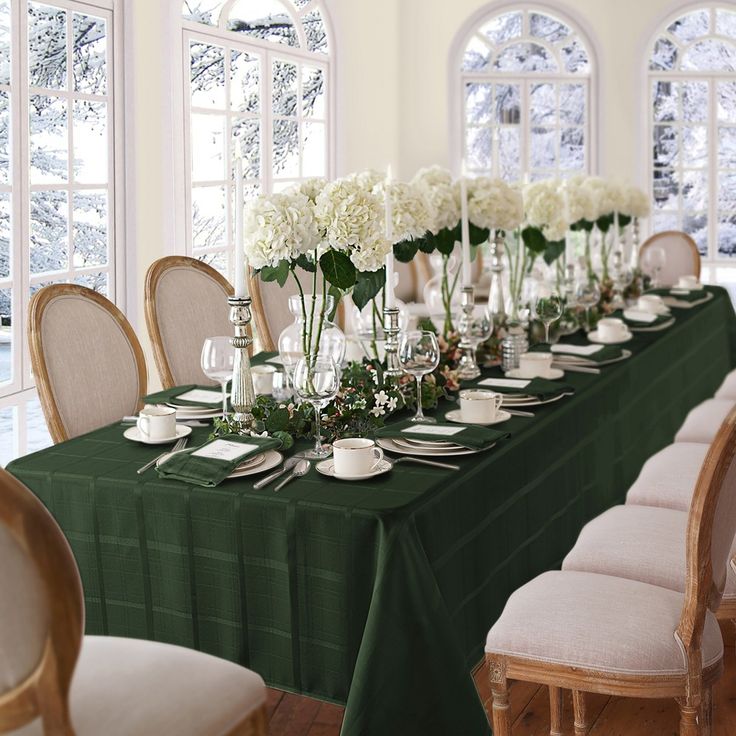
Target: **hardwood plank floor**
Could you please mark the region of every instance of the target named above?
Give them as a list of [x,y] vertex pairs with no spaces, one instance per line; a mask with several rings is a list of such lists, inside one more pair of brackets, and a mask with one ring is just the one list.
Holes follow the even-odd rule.
[[[590,736],[678,736],[678,708],[673,700],[641,700],[587,695],[589,717],[593,725]],[[337,706],[270,689],[268,702],[271,715],[270,736],[339,736],[343,709]],[[523,682],[514,682],[510,691],[510,703],[513,721],[513,736],[549,736],[549,701],[547,689]],[[734,650],[733,637],[728,635],[724,675],[714,690],[714,721],[713,736],[734,736],[736,732],[736,654]],[[491,705],[486,666],[480,666],[473,677],[490,719]],[[571,696],[567,692],[565,701],[564,722],[564,736],[574,736]]]

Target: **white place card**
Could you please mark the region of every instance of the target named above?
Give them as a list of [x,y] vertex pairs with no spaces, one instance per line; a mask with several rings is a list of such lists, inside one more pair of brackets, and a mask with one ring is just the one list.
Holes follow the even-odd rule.
[[624,316],[627,320],[645,323],[652,323],[657,320],[658,316],[642,310],[631,309],[623,311]]
[[605,346],[601,345],[588,345],[584,346],[563,344],[556,344],[551,347],[551,353],[567,354],[581,356],[590,356],[595,354],[602,350]]
[[454,427],[438,425],[431,425],[421,424],[423,425],[410,427],[402,430],[402,433],[413,434],[420,434],[442,436],[452,436],[460,432],[464,431],[465,427]]
[[511,379],[506,379],[488,378],[479,382],[478,385],[483,386],[505,388],[516,388],[521,389],[526,388],[529,384],[531,380]]
[[216,391],[204,389],[194,389],[187,392],[180,394],[172,399],[175,404],[177,400],[199,403],[218,405],[222,402],[222,396],[220,391]]
[[258,445],[253,445],[223,440],[215,440],[215,441],[192,453],[192,457],[201,457],[214,459],[228,462],[235,461],[253,451],[258,449]]

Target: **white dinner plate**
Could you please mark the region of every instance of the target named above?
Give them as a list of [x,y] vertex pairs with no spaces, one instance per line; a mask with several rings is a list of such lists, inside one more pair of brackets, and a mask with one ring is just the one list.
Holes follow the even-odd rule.
[[173,443],[191,434],[192,428],[185,425],[176,425],[176,435],[169,438],[157,440],[152,440],[141,433],[137,426],[131,427],[125,430],[124,437],[133,441],[148,445],[160,445]]
[[176,410],[176,420],[204,420],[222,417],[222,409],[217,410],[197,411],[191,411],[188,409],[180,409],[182,408]]
[[511,409],[545,405],[553,403],[571,394],[562,393],[550,399],[545,400],[541,400],[533,396],[523,400],[512,400],[510,401],[504,398],[501,404]]
[[[483,450],[477,450],[465,448],[457,449],[449,451],[441,451],[416,447],[404,447],[395,443],[392,439],[386,438],[379,438],[376,443],[383,449],[397,454],[441,457],[477,454]],[[495,444],[485,449],[491,449]]]
[[421,450],[435,452],[443,454],[459,450],[466,449],[463,446],[455,444],[439,447],[427,447],[418,445],[404,438],[395,437],[397,438],[390,438],[395,444],[409,450]]
[[[234,479],[252,475],[260,474],[272,469],[282,463],[284,459],[280,452],[273,450],[267,450],[267,451],[245,461],[238,466],[228,477],[228,479]],[[168,453],[158,460],[156,464],[157,467],[163,463],[175,453]],[[187,451],[183,449],[181,452]]]
[[506,376],[513,379],[519,379],[532,380],[535,378],[541,378],[547,380],[557,380],[564,377],[564,371],[556,368],[552,368],[547,375],[540,376],[536,375],[530,375],[519,368],[517,369],[511,369],[506,372]]
[[686,309],[690,309],[706,303],[714,298],[714,293],[708,292],[706,296],[699,300],[693,302],[689,302],[678,299],[675,295],[664,297],[665,303],[669,306],[673,308]]
[[558,354],[554,361],[569,364],[572,366],[598,367],[608,365],[626,360],[632,356],[632,352],[626,349],[622,349],[622,354],[618,357],[603,361],[595,361],[579,356]]
[[184,411],[188,413],[195,413],[199,414],[210,413],[217,411],[222,412],[222,405],[214,406],[206,406],[184,405],[171,402],[167,402],[166,406],[176,409],[178,411]]
[[392,464],[390,461],[383,459],[379,462],[377,468],[367,474],[344,476],[346,475],[337,475],[334,470],[334,459],[327,459],[316,464],[316,470],[323,475],[336,478],[340,480],[353,481],[360,481],[369,479],[388,472],[392,469]]
[[628,336],[613,340],[609,339],[603,339],[598,335],[598,331],[596,330],[588,333],[588,339],[592,342],[600,344],[609,345],[613,345],[626,343],[632,340],[634,337],[630,330]]
[[446,420],[456,423],[477,426],[491,426],[502,423],[511,419],[512,415],[506,411],[500,410],[499,411],[496,419],[490,422],[471,422],[463,419],[461,410],[451,410],[444,415]]
[[675,324],[675,317],[668,320],[655,326],[645,326],[635,327],[631,326],[630,329],[633,332],[653,332],[662,331],[668,329]]
[[431,448],[436,448],[440,449],[450,447],[457,447],[457,443],[443,440],[441,441],[433,441],[415,438],[407,436],[407,437],[402,438],[411,445],[422,447]]

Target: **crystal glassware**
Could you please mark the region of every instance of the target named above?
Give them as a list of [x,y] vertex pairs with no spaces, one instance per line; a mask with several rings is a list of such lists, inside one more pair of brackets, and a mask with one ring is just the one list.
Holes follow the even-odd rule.
[[232,378],[235,355],[235,350],[231,342],[231,337],[218,336],[206,339],[203,345],[201,356],[201,366],[204,373],[209,379],[220,383],[222,391],[222,410],[223,420],[227,417],[228,410],[227,399],[227,383]]
[[315,445],[313,450],[304,453],[304,457],[312,459],[324,459],[332,453],[330,447],[322,444],[321,435],[321,409],[328,405],[336,396],[340,385],[340,370],[336,364],[330,357],[321,356],[310,358],[303,358],[298,361],[294,369],[293,378],[294,390],[299,398],[310,403],[314,407],[315,417]]
[[657,288],[661,285],[660,280],[661,274],[666,264],[667,259],[665,250],[661,247],[657,246],[646,248],[642,260],[642,264],[645,270],[652,279],[652,287]]
[[534,311],[536,318],[542,322],[545,328],[545,343],[550,344],[550,325],[561,317],[563,309],[563,299],[557,294],[546,289],[540,291],[536,296],[534,303]]
[[596,279],[588,276],[584,273],[576,283],[575,290],[575,299],[576,305],[583,307],[586,315],[585,326],[585,330],[589,332],[591,328],[590,319],[590,309],[597,305],[601,297],[599,285]]
[[440,352],[437,336],[433,332],[425,331],[411,331],[401,335],[399,347],[399,360],[402,368],[406,373],[415,377],[417,388],[417,411],[411,421],[423,423],[435,423],[436,419],[424,416],[422,405],[422,377],[432,372],[439,366]]

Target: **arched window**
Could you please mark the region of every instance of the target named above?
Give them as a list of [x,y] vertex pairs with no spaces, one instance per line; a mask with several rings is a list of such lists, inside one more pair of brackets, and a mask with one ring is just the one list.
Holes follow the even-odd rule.
[[462,155],[470,173],[489,174],[513,181],[528,175],[531,180],[557,176],[567,176],[591,170],[592,59],[586,40],[571,22],[542,9],[516,7],[486,16],[464,40],[464,54],[461,61]]
[[280,190],[309,177],[328,177],[332,172],[332,145],[330,54],[330,39],[321,0],[184,0],[183,5],[184,48],[186,75],[185,101],[187,165],[188,251],[229,275],[234,232],[234,177],[236,157],[242,157],[245,198]]
[[694,237],[702,255],[711,260],[732,258],[736,253],[736,75],[736,10],[714,5],[696,9],[674,18],[658,33],[649,50],[650,165],[652,194],[655,205],[652,223],[653,230],[682,229]]

